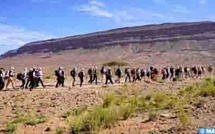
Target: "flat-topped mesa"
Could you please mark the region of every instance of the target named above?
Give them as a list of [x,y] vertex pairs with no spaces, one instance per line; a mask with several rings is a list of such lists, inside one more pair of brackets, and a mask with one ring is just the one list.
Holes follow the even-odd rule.
[[[117,45],[128,45],[134,43],[140,43],[142,46],[146,43],[166,42],[166,41],[173,42],[184,40],[204,41],[205,40],[215,39],[215,22],[191,22],[189,23],[167,23],[163,24],[151,25],[132,27],[128,27],[99,32],[88,34],[72,36],[61,38],[47,40],[28,43],[19,48],[15,51],[10,51],[6,53],[1,56],[3,58],[10,57],[26,53],[30,54],[35,53],[42,52],[46,53],[47,52],[56,52],[66,50],[83,48],[84,49],[93,49],[110,46]],[[214,45],[208,45],[211,47],[209,49],[215,49]],[[205,44],[204,48],[207,49],[207,45]]]

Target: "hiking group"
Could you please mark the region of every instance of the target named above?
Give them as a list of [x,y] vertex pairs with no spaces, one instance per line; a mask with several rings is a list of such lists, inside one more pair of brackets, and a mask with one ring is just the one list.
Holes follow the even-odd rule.
[[[72,88],[77,84],[77,76],[79,79],[79,86],[82,87],[84,83],[86,83],[98,85],[99,82],[103,85],[118,83],[125,82],[135,83],[142,80],[147,81],[149,80],[158,81],[161,73],[161,80],[170,80],[174,81],[181,80],[189,78],[201,78],[206,77],[206,71],[212,78],[213,72],[212,64],[206,68],[201,66],[184,67],[180,66],[176,67],[170,66],[172,67],[165,67],[161,69],[160,74],[158,69],[152,66],[147,68],[132,68],[126,67],[122,72],[122,68],[118,67],[113,69],[109,67],[109,68],[102,67],[98,72],[98,67],[93,67],[88,69],[86,75],[84,69],[81,68],[79,72],[77,68],[73,68],[70,72],[70,75],[72,79]],[[28,69],[26,67],[22,72],[17,74],[16,77],[22,83],[19,88],[22,89],[28,89],[32,90],[38,87],[40,83],[43,88],[45,88],[43,81],[43,73],[42,68],[38,67]],[[16,88],[14,78],[15,74],[15,70],[13,66],[8,70],[3,69],[5,68],[0,68],[0,90],[4,89],[8,89],[10,83],[15,90]],[[59,67],[58,69],[54,71],[56,78],[56,83],[55,87],[57,88],[60,86],[64,87],[65,80],[66,76],[63,67]],[[115,81],[112,80],[116,77]],[[87,82],[84,81],[88,78]],[[122,79],[124,76],[124,82]]]

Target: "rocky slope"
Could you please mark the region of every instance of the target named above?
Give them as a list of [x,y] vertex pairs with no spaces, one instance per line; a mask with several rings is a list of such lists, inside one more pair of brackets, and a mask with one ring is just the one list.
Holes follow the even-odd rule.
[[100,32],[90,34],[80,35],[34,42],[26,44],[16,50],[7,52],[0,57],[0,64],[3,66],[8,67],[12,65],[19,67],[37,65],[43,67],[51,66],[56,67],[62,65],[66,67],[78,66],[84,67],[90,65],[100,65],[105,62],[118,59],[126,61],[132,66],[135,62],[135,66],[140,65],[147,65],[151,64],[156,65],[177,65],[181,64],[186,65],[192,64],[201,65],[215,64],[215,22],[194,22],[192,23],[169,23],[157,25],[151,25],[123,28]]
[[11,51],[1,56],[3,57],[14,56],[18,54],[30,53],[45,52],[54,52],[72,49],[84,48],[85,49],[92,49],[115,45],[127,45],[131,43],[141,43],[139,51],[145,51],[149,49],[147,44],[150,44],[152,48],[153,44],[157,42],[176,42],[185,41],[192,42],[190,41],[197,42],[206,42],[204,43],[193,43],[176,45],[165,43],[167,45],[160,45],[153,50],[157,51],[174,50],[183,50],[181,51],[190,50],[205,50],[207,51],[215,49],[215,46],[212,40],[215,39],[215,22],[196,22],[194,23],[169,23],[158,25],[151,25],[118,29],[95,33],[83,35],[67,37],[63,38],[46,40],[44,41],[39,41],[26,44],[15,51]]

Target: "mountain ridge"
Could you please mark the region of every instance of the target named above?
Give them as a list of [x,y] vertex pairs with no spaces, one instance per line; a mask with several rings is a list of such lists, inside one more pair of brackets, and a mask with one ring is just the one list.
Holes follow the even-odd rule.
[[0,56],[3,58],[10,57],[26,53],[30,54],[41,52],[47,53],[48,52],[57,52],[72,49],[77,49],[81,48],[88,49],[93,49],[100,48],[106,46],[110,46],[118,44],[123,45],[127,45],[133,43],[146,43],[163,42],[168,41],[173,42],[183,40],[206,40],[215,39],[215,22],[209,21],[202,22],[192,22],[170,23],[156,24],[140,26],[131,27],[127,27],[114,29],[92,33],[85,34],[81,35],[69,36],[61,38],[52,39],[33,42],[28,43],[22,46],[15,51],[10,51]]

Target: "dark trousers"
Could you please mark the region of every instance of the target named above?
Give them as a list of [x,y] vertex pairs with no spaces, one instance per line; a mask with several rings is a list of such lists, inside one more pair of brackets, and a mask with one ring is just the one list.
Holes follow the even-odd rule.
[[36,84],[35,79],[31,79],[30,82],[30,84],[29,85],[31,91],[34,87],[35,89]]
[[64,87],[64,77],[58,77],[57,80],[56,87],[57,89],[59,85],[63,85],[61,86]]
[[170,79],[173,79],[173,73],[170,74]]
[[94,75],[93,79],[93,83],[95,81],[96,86],[97,84],[97,75]]
[[108,82],[109,80],[112,85],[113,83],[111,76],[106,76],[106,82],[105,83],[107,86]]
[[25,87],[27,90],[30,86],[30,80],[28,79],[26,84]]
[[40,86],[39,85],[40,82],[43,87],[45,87],[45,86],[41,78],[39,77],[40,78],[36,78],[36,87]]
[[4,78],[0,77],[0,90],[2,90],[3,89],[5,84],[3,79]]
[[132,82],[135,83],[136,81],[136,77],[134,75],[133,77],[132,80],[133,78]]
[[83,77],[79,77],[80,79],[80,87],[82,87],[83,83],[84,82]]
[[126,75],[125,80],[126,83],[128,78],[129,82],[131,82],[131,78],[130,75]]
[[72,77],[72,84],[73,88],[75,85],[75,81],[76,81],[75,77]]
[[136,76],[136,80],[141,81],[140,75],[138,73]]
[[163,73],[162,80],[165,80],[166,77]]
[[94,76],[90,75],[90,80],[87,82],[92,84],[93,80],[93,77]]
[[25,85],[26,81],[25,79],[21,79],[22,85],[19,87],[23,89]]

